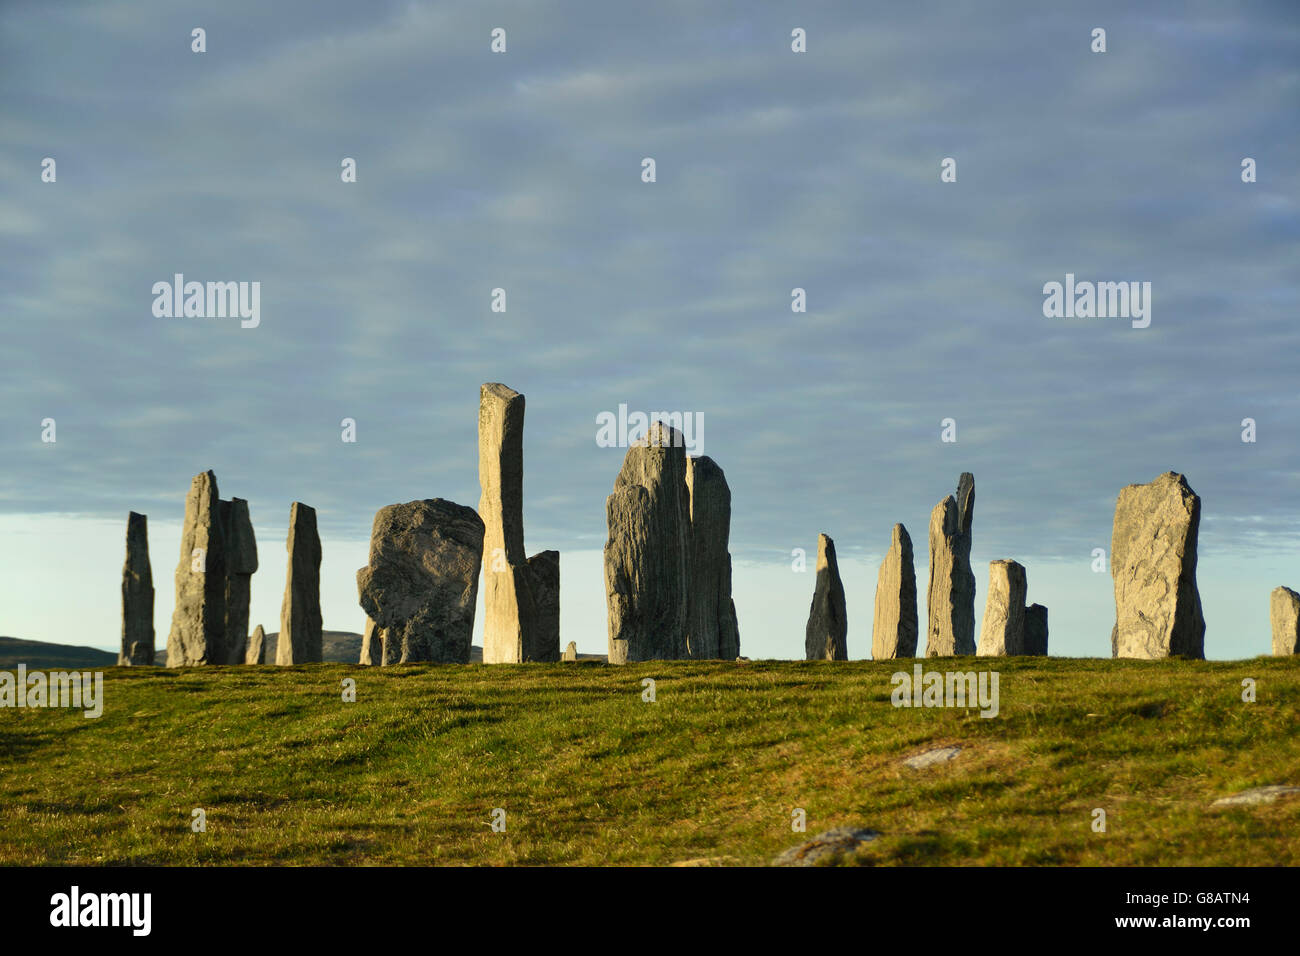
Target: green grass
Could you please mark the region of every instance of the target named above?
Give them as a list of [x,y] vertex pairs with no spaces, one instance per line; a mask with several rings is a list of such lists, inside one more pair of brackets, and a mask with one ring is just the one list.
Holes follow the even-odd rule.
[[[815,832],[842,825],[867,826],[883,834],[853,862],[878,865],[1300,865],[1300,798],[1257,807],[1210,810],[1213,799],[1255,785],[1300,783],[1300,662],[1286,658],[1222,662],[967,658],[925,662],[926,669],[999,670],[1001,714],[985,720],[974,709],[892,708],[890,675],[914,662],[788,662],[413,666],[377,669],[349,666],[107,669],[103,717],[85,720],[80,711],[0,709],[0,864],[665,864],[692,859],[758,865]],[[918,772],[901,765],[904,757],[953,742],[965,748],[954,762]],[[1258,703],[1241,702],[1242,677],[1258,680]],[[791,833],[791,809],[807,810],[807,835]],[[657,680],[657,703],[642,702],[641,677]],[[357,681],[358,702],[341,702],[341,680]],[[194,807],[207,811],[207,832],[190,831]],[[1092,832],[1092,809],[1106,809],[1107,833]],[[506,809],[506,832],[491,831],[491,812]]]

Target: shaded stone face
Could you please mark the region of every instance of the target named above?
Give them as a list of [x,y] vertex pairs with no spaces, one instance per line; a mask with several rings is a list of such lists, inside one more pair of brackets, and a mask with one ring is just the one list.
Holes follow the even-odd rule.
[[806,627],[805,642],[806,660],[847,660],[847,625],[845,596],[840,576],[833,539],[824,534],[819,534],[815,590]]
[[167,647],[167,665],[171,667],[226,663],[226,568],[225,541],[217,483],[214,473],[208,471],[194,477],[187,497],[180,556],[175,575],[176,599]]
[[1201,503],[1182,475],[1168,472],[1148,484],[1129,485],[1120,492],[1116,507],[1112,537],[1111,562],[1117,613],[1113,644],[1114,656],[1128,658],[1162,658],[1176,655],[1203,659],[1205,625],[1196,580],[1197,542]]
[[912,542],[905,527],[900,523],[893,528],[891,545],[879,570],[874,607],[872,657],[877,660],[915,657],[918,639],[917,593]]
[[1279,656],[1292,656],[1300,653],[1300,594],[1286,587],[1278,587],[1270,594],[1270,617],[1272,633],[1272,654]]
[[125,559],[122,584],[122,625],[121,646],[118,659],[119,666],[153,665],[155,636],[153,615],[155,594],[148,551],[147,528],[147,516],[130,511],[128,518]]
[[1038,604],[1033,604],[1025,609],[1024,630],[1024,654],[1030,656],[1048,656],[1048,607]]
[[973,474],[963,473],[959,481],[957,496],[949,496],[938,504],[932,512],[929,529],[930,575],[927,598],[927,657],[975,654],[975,577],[970,565],[970,558],[975,492]]
[[560,659],[560,553],[555,550],[541,551],[529,558],[527,564],[528,580],[535,615],[532,627],[527,631],[523,652],[523,661],[554,662]]
[[977,653],[981,656],[1022,656],[1025,652],[1025,600],[1027,592],[1027,576],[1023,566],[1013,560],[998,560],[990,563],[989,589]]
[[696,659],[718,659],[733,660],[739,655],[740,641],[731,590],[732,565],[728,548],[731,511],[731,495],[723,470],[708,456],[686,458],[686,478],[689,514],[689,565],[687,583],[687,656]]
[[686,459],[682,435],[677,430],[656,421],[645,438],[629,448],[606,508],[609,534],[604,551],[605,577],[607,596],[610,662],[684,658],[687,650],[687,576],[689,564],[690,509],[686,481]]
[[295,501],[291,506],[288,538],[286,544],[288,563],[286,586],[282,607],[276,658],[277,666],[322,662],[323,627],[320,603],[320,585],[319,570],[322,556],[315,509]]
[[227,664],[245,663],[251,593],[251,577],[258,567],[256,543],[246,500],[237,498],[220,502],[227,548],[226,633]]
[[369,565],[356,573],[361,607],[382,632],[383,665],[421,661],[469,663],[483,545],[484,524],[474,509],[442,499],[428,499],[387,506],[377,512],[372,530]]
[[259,624],[248,638],[244,664],[257,665],[263,663],[265,652],[265,631]]

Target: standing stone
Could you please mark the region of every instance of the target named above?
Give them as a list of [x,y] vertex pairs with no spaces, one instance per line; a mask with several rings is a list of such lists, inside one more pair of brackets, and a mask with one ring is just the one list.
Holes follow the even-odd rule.
[[256,542],[246,500],[238,498],[220,502],[227,550],[226,618],[227,624],[227,663],[240,664],[245,662],[251,591],[251,577],[258,569]]
[[577,652],[576,643],[571,641],[567,645],[563,653],[562,660],[568,662],[577,660]]
[[154,590],[148,550],[147,529],[147,516],[130,511],[128,518],[126,541],[126,552],[121,590],[122,596],[122,623],[121,646],[117,663],[121,666],[153,665],[154,659]]
[[265,656],[265,633],[263,627],[259,624],[248,638],[247,643],[244,663],[249,665],[262,664]]
[[[525,554],[523,523],[523,437],[526,397],[501,383],[486,383],[481,386],[478,424],[480,497],[478,512],[484,524],[484,663],[512,663],[524,661],[556,661],[559,657],[558,614],[558,552],[544,552],[529,560]],[[535,561],[545,581],[534,581],[531,566]]]
[[975,577],[970,565],[971,537],[975,496],[973,475],[964,472],[960,478],[956,497],[949,496],[939,503],[932,512],[929,529],[930,572],[927,601],[928,608],[927,657],[975,654]]
[[175,573],[176,599],[167,647],[167,665],[173,667],[226,663],[226,572],[224,535],[221,520],[217,481],[211,470],[194,477],[187,498],[179,561]]
[[608,613],[609,663],[686,657],[687,574],[689,563],[690,511],[683,436],[677,429],[657,421],[629,449],[606,506],[609,535],[603,552]]
[[696,659],[715,659],[734,660],[739,654],[740,642],[732,592],[732,564],[728,548],[731,513],[731,494],[723,471],[710,457],[686,457],[686,480],[689,504],[690,544],[687,597],[687,656]]
[[321,662],[323,649],[323,627],[320,603],[320,579],[319,572],[322,555],[315,510],[299,501],[291,504],[289,529],[286,547],[289,555],[286,587],[282,605],[276,660],[277,666]]
[[421,661],[469,663],[485,528],[476,510],[442,499],[428,499],[387,506],[377,511],[372,530],[368,566],[356,572],[360,605],[382,633],[383,665]]
[[359,663],[365,666],[380,666],[382,662],[382,632],[378,628],[374,620],[367,616],[362,639]]
[[1027,591],[1027,578],[1025,568],[1014,560],[996,560],[990,563],[990,584],[977,652],[980,656],[1022,656],[1025,652],[1025,599]]
[[840,576],[833,539],[824,534],[819,534],[815,590],[806,627],[805,644],[806,660],[847,660],[847,621],[845,595]]
[[1272,654],[1279,656],[1289,656],[1300,654],[1300,594],[1286,587],[1279,587],[1270,593],[1270,615],[1272,630]]
[[1203,659],[1205,625],[1196,579],[1197,543],[1201,503],[1182,475],[1169,471],[1148,484],[1127,485],[1119,494],[1114,519],[1111,554],[1117,615],[1114,639],[1114,656],[1124,658],[1162,658],[1176,655]]
[[1025,609],[1024,624],[1024,654],[1028,656],[1048,656],[1048,607],[1038,604],[1033,604]]
[[917,594],[912,543],[905,526],[900,523],[893,526],[891,546],[880,568],[875,596],[872,647],[872,659],[877,660],[908,658],[915,657],[918,640]]

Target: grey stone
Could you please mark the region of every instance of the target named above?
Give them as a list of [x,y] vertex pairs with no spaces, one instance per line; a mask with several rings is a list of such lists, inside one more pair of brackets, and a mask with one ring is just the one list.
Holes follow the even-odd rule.
[[1270,593],[1270,617],[1272,633],[1272,654],[1279,656],[1289,656],[1300,654],[1300,594],[1286,587],[1278,587]]
[[320,581],[319,572],[322,555],[315,510],[299,501],[291,504],[289,528],[286,547],[289,556],[285,594],[282,602],[281,619],[276,658],[277,665],[290,665],[322,662],[323,625],[320,604]]
[[1117,614],[1114,648],[1115,657],[1148,659],[1175,656],[1203,659],[1205,625],[1196,579],[1197,543],[1201,503],[1182,475],[1169,471],[1148,484],[1131,484],[1120,491],[1116,506],[1112,538],[1111,559]]
[[1024,646],[1023,653],[1028,656],[1048,656],[1048,607],[1038,604],[1033,604],[1025,609],[1024,622]]
[[1274,802],[1281,797],[1300,794],[1300,786],[1270,785],[1250,789],[1215,800],[1212,807],[1258,805]]
[[566,647],[563,653],[562,660],[568,662],[577,660],[577,650],[575,642],[569,642]]
[[655,421],[644,438],[631,445],[606,506],[608,537],[604,550],[610,663],[663,659],[680,659],[686,656],[687,578],[689,563],[689,500],[683,434],[670,426]]
[[723,471],[710,457],[700,456],[686,458],[686,480],[689,503],[690,531],[690,562],[687,587],[687,656],[694,659],[733,659],[739,654],[740,642],[732,592],[732,563],[728,548],[731,513],[731,494]]
[[990,562],[990,582],[977,653],[981,656],[1022,656],[1025,652],[1025,600],[1027,592],[1027,578],[1025,568],[1017,562],[1007,559]]
[[970,558],[975,492],[973,475],[964,472],[960,478],[956,497],[950,496],[941,501],[932,512],[929,529],[930,572],[927,599],[927,657],[975,654],[975,577],[970,565]]
[[226,646],[228,664],[245,663],[251,593],[251,576],[259,569],[255,537],[249,514],[247,501],[236,497],[220,503],[227,555],[226,614],[227,625]]
[[915,657],[918,639],[917,593],[912,542],[904,525],[900,523],[893,526],[891,545],[880,567],[875,595],[872,646],[872,658],[876,660],[910,658]]
[[187,497],[179,560],[175,574],[176,597],[167,646],[167,666],[174,667],[226,663],[226,569],[224,531],[221,520],[217,481],[213,472],[207,471],[194,477]]
[[153,665],[154,661],[154,601],[155,595],[148,549],[147,516],[130,511],[128,516],[126,551],[121,590],[122,596],[122,625],[121,646],[117,663],[121,666]]
[[555,550],[546,550],[532,556],[527,560],[528,581],[534,608],[534,618],[533,627],[524,651],[524,661],[554,662],[560,659],[560,553]]
[[824,862],[830,863],[843,856],[852,856],[859,847],[865,846],[879,837],[879,833],[865,828],[842,827],[823,832],[796,846],[786,850],[773,861],[773,866],[816,866]]
[[962,750],[961,746],[947,746],[928,750],[907,759],[902,762],[911,769],[924,769],[931,766],[948,762],[956,758]]
[[373,619],[367,616],[363,633],[359,661],[359,665],[370,666],[382,666],[382,634]]
[[815,589],[805,633],[805,651],[807,660],[847,660],[847,621],[845,595],[839,572],[834,543],[830,537],[819,533]]
[[441,498],[385,506],[377,512],[372,529],[368,566],[356,572],[361,607],[383,633],[383,665],[423,661],[469,663],[483,546],[484,524],[474,509]]
[[248,638],[246,647],[244,664],[254,665],[263,663],[266,650],[266,637],[263,627],[259,623]]

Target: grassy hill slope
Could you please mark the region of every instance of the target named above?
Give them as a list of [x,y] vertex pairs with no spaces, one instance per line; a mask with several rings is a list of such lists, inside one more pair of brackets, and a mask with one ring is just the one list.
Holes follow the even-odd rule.
[[32,641],[9,637],[0,637],[0,670],[15,670],[19,663],[24,663],[30,669],[37,668],[58,670],[67,669],[99,669],[115,666],[118,658],[115,654],[87,647]]
[[[1257,807],[1210,809],[1213,799],[1256,785],[1300,783],[1300,660],[1218,662],[968,658],[924,662],[926,668],[999,670],[1001,714],[985,720],[973,709],[894,708],[890,675],[914,662],[791,662],[413,666],[379,669],[333,664],[287,668],[115,669],[106,674],[104,717],[87,721],[79,711],[0,709],[0,863],[364,864],[662,864],[690,860],[759,864],[816,832],[840,825],[865,825],[883,834],[857,860],[869,864],[1300,865],[1300,798]],[[907,768],[903,758],[948,743],[965,748],[954,761],[922,770]],[[791,810],[807,810],[807,835],[791,833]],[[1241,701],[1243,677],[1258,681],[1258,703]],[[356,679],[357,703],[341,701],[341,680]],[[207,832],[191,832],[192,809],[206,810]],[[1092,831],[1094,807],[1107,810],[1107,832]],[[643,702],[643,677],[656,679],[657,702]],[[490,829],[493,808],[506,809],[506,832]]]

